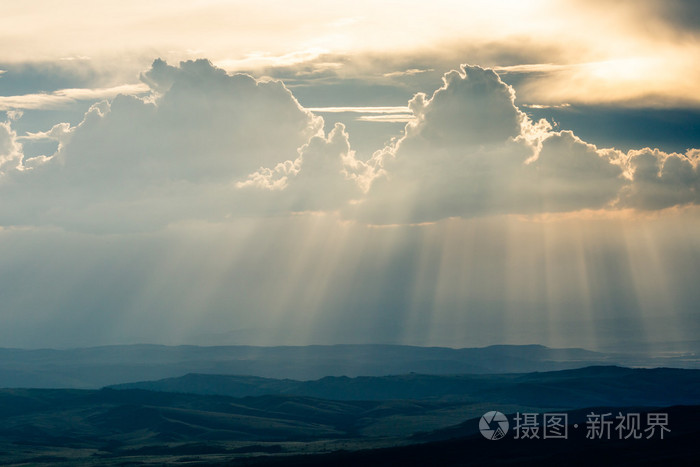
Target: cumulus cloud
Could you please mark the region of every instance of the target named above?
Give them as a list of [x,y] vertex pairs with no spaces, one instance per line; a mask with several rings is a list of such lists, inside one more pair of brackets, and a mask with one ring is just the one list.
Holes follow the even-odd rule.
[[427,222],[455,216],[469,217],[488,214],[550,212],[602,207],[615,201],[618,191],[626,182],[616,151],[600,151],[566,131],[554,132],[545,121],[533,123],[516,107],[514,90],[502,81],[495,72],[475,66],[463,66],[460,70],[445,74],[443,85],[429,98],[424,94],[417,94],[409,105],[418,118],[406,126],[405,136],[384,150],[377,159],[384,175],[374,180],[366,201],[359,205],[359,215],[373,222]]
[[427,144],[439,147],[446,147],[467,144],[471,145],[499,142],[519,134],[524,115],[514,106],[515,94],[513,88],[504,84],[495,72],[478,67],[463,66],[460,70],[449,71],[443,78],[444,85],[435,92],[429,100],[424,93],[417,93],[409,103],[409,107],[417,117],[418,123],[407,128],[408,134],[404,144]]
[[[340,123],[325,135],[321,118],[301,106],[281,81],[259,81],[246,74],[232,75],[204,60],[184,62],[174,67],[158,59],[141,77],[151,91],[147,97],[124,95],[94,105],[76,127],[61,123],[46,131],[17,137],[9,122],[0,123],[0,218],[3,225],[52,224],[71,228],[109,230],[154,228],[185,219],[222,219],[232,216],[260,216],[305,211],[340,211],[346,217],[376,224],[433,222],[444,218],[622,208],[657,209],[699,201],[698,149],[675,155],[649,149],[627,152],[597,148],[568,131],[555,131],[545,119],[535,123],[515,105],[515,92],[492,70],[467,65],[444,75],[443,85],[430,96],[419,92],[407,103],[412,115],[403,135],[375,153],[369,160],[360,160],[352,149],[346,128]],[[58,140],[58,149],[52,157],[22,158],[20,138]]]
[[536,194],[537,200],[527,205],[520,204],[519,208],[527,212],[537,211],[552,212],[602,208],[614,202],[621,187],[627,183],[622,175],[623,171],[620,165],[620,154],[616,151],[598,150],[595,146],[584,142],[568,130],[547,135],[535,160],[524,167],[527,186],[523,188],[524,193],[513,193],[515,206],[519,206],[516,199],[530,191]]
[[10,121],[0,122],[0,177],[4,171],[18,166],[21,160],[21,153],[22,149],[21,145],[17,140],[17,133],[12,129]]
[[[275,203],[270,203],[289,211],[305,211],[332,210],[340,208],[348,202],[361,196],[368,186],[373,176],[371,165],[358,160],[350,147],[349,137],[343,125],[338,122],[327,137],[315,136],[299,150],[299,157],[294,160],[289,160],[279,163],[273,168],[263,168],[249,175],[247,180],[237,184],[238,188],[251,190],[260,189],[277,193]],[[266,196],[263,192],[257,196]]]
[[645,210],[654,210],[691,203],[696,204],[700,203],[700,150],[696,149],[689,150],[684,154],[668,154],[656,149],[629,150],[627,163],[633,181],[630,185],[625,187],[621,194],[620,205]]
[[27,224],[46,223],[77,226],[122,226],[139,228],[192,217],[221,218],[232,212],[246,211],[245,198],[238,197],[237,183],[263,166],[270,166],[299,156],[298,150],[314,137],[322,135],[323,120],[300,106],[289,90],[279,81],[258,81],[247,75],[230,75],[205,60],[183,62],[177,68],[157,59],[142,79],[153,89],[148,99],[125,95],[94,105],[76,128],[58,125],[49,131],[28,137],[59,139],[61,143],[56,154],[41,163],[4,171],[4,179],[0,187],[0,209],[4,223]]

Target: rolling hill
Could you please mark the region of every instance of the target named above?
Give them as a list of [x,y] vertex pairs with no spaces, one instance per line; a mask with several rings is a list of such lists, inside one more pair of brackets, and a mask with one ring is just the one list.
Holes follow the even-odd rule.
[[648,369],[633,369],[614,366],[598,366],[579,369],[519,374],[485,375],[429,375],[415,374],[374,377],[327,377],[314,381],[282,380],[243,376],[191,374],[176,378],[115,385],[113,389],[139,389],[168,392],[223,395],[235,397],[256,396],[271,394],[303,396],[339,400],[431,399],[435,400],[484,401],[545,407],[576,407],[602,405],[635,405],[658,406],[674,404],[700,404],[700,370],[691,370],[664,368]]
[[[572,411],[572,421],[583,416],[586,407],[602,407],[611,413],[628,407],[639,413],[651,407],[700,406],[700,371],[672,369],[633,369],[617,367],[591,367],[553,372],[488,375],[427,375],[413,374],[377,377],[328,377],[313,381],[279,380],[255,377],[197,375],[98,390],[54,389],[0,389],[0,464],[5,465],[173,465],[217,465],[241,462],[248,465],[340,465],[382,465],[390,458],[404,461],[402,465],[430,465],[411,461],[430,455],[445,462],[434,465],[457,465],[459,449],[474,449],[485,463],[490,442],[475,434],[480,416],[493,409],[508,414],[522,412]],[[544,452],[530,445],[520,455],[540,461]],[[678,433],[680,414],[671,420],[674,436]],[[687,413],[696,413],[698,409],[690,407]],[[408,446],[418,443],[429,443],[423,446]],[[575,443],[573,452],[582,447]]]

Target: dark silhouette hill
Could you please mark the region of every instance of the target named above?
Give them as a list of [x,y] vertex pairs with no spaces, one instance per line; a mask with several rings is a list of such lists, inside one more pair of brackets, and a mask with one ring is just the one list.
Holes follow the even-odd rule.
[[[688,407],[681,406],[663,409],[673,423],[673,430],[663,439],[640,440],[610,439],[597,440],[586,439],[582,436],[572,436],[565,440],[517,440],[510,438],[490,442],[477,434],[440,441],[396,447],[354,451],[341,451],[318,455],[269,458],[261,456],[227,464],[263,467],[330,466],[341,467],[360,466],[367,467],[382,466],[409,467],[436,466],[445,467],[468,466],[580,466],[603,465],[628,466],[697,466],[699,450],[697,444],[700,437],[700,427],[697,422],[700,417],[700,407]],[[476,427],[479,420],[471,420],[464,423]],[[202,462],[200,466],[219,465]]]
[[[700,406],[700,370],[634,369],[615,367],[592,367],[580,369],[526,374],[484,375],[424,375],[414,374],[378,377],[337,377],[306,381],[208,375],[196,375],[146,384],[189,385],[194,381],[202,388],[243,392],[268,392],[244,397],[132,389],[0,389],[0,465],[215,465],[250,461],[250,465],[359,465],[380,465],[394,458],[395,465],[460,465],[458,453],[473,450],[477,463],[494,461],[487,456],[494,445],[477,434],[479,416],[493,409],[508,414],[519,412],[570,411],[572,421],[583,420],[588,406],[615,413],[626,408],[636,412],[681,404]],[[528,462],[544,459],[544,452],[535,446],[512,445],[504,439],[497,450],[499,462],[507,462],[501,447]],[[674,435],[682,436],[681,413],[670,420]],[[586,445],[574,442],[569,450],[575,454],[585,451]],[[693,448],[679,437],[681,450]],[[623,449],[636,450],[642,444],[626,445]],[[283,456],[279,460],[263,459],[259,456]],[[588,445],[606,454],[605,446]],[[432,454],[438,463],[425,462]],[[568,451],[556,445],[560,456]],[[697,407],[687,409],[697,417]],[[333,453],[315,457],[308,454]],[[418,442],[428,445],[410,447]]]
[[415,374],[374,377],[327,377],[312,381],[282,380],[244,376],[192,374],[181,377],[111,386],[116,389],[140,389],[169,392],[224,395],[235,397],[268,395],[266,394],[305,396],[327,399],[346,400],[430,399],[472,402],[483,401],[544,407],[566,407],[635,405],[658,406],[674,404],[700,404],[700,370],[691,370],[664,368],[648,369],[633,369],[614,366],[594,366],[580,369],[520,374],[486,375],[429,375]]

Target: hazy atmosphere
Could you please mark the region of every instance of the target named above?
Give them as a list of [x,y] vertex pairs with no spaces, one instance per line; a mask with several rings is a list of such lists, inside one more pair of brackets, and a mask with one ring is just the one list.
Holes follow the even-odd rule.
[[0,39],[0,347],[61,348],[130,343],[290,345],[371,343],[461,347],[520,344],[626,350],[696,340],[700,333],[700,107],[700,7],[691,1],[375,2],[120,2],[107,9],[101,2],[1,1]]

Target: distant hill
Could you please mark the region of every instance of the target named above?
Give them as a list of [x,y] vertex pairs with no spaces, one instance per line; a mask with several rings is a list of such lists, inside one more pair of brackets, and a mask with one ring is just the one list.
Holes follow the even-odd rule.
[[312,381],[282,380],[242,376],[191,374],[181,377],[111,386],[115,389],[140,389],[169,392],[224,395],[238,397],[268,395],[290,395],[339,400],[366,400],[423,399],[480,402],[484,401],[542,407],[565,407],[569,408],[602,405],[637,405],[656,406],[676,404],[700,404],[700,370],[692,370],[661,368],[655,369],[632,369],[613,366],[598,366],[579,369],[538,373],[491,375],[426,375],[416,374],[376,377],[327,377]]
[[697,359],[681,358],[673,359],[650,359],[594,352],[581,349],[553,349],[536,345],[455,349],[438,347],[422,347],[391,345],[349,345],[282,347],[224,346],[214,347],[140,345],[128,345],[59,350],[0,349],[0,387],[75,388],[99,388],[107,385],[181,376],[190,373],[245,375],[282,379],[310,380],[330,376],[379,376],[414,372],[424,374],[491,374],[571,369],[594,365],[659,366],[698,367]]

